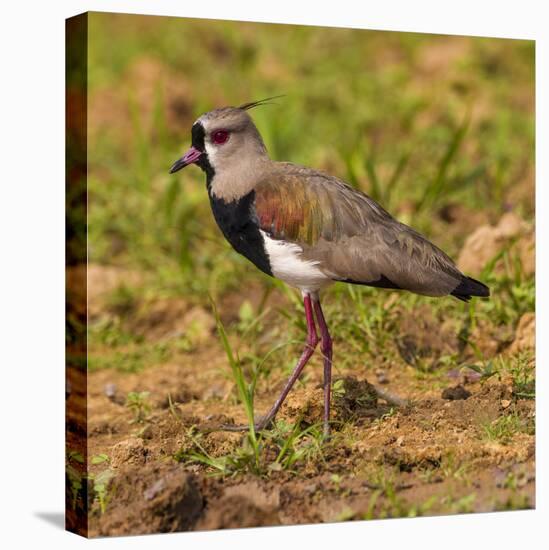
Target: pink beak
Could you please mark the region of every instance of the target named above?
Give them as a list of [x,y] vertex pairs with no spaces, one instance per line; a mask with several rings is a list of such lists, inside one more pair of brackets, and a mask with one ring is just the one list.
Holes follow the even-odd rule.
[[188,165],[196,163],[199,159],[203,153],[194,147],[191,147],[185,154],[185,155],[176,161],[172,166],[169,172],[174,173],[178,171]]

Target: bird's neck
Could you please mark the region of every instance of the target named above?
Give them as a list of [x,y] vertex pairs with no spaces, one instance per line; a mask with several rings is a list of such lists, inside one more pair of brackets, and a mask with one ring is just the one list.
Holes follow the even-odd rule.
[[227,203],[237,201],[241,198],[249,194],[263,178],[272,163],[267,156],[262,156],[247,160],[241,160],[223,168],[215,168],[210,173],[206,172],[208,191],[211,197],[222,200]]

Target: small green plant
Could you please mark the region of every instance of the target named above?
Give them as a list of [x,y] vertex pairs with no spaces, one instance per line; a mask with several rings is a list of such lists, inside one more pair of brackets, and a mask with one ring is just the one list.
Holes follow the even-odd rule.
[[180,462],[186,462],[202,464],[208,467],[212,470],[212,475],[217,475],[228,476],[246,472],[259,473],[256,464],[255,452],[252,448],[250,444],[249,438],[245,438],[242,445],[232,453],[219,457],[214,456],[209,453],[203,444],[204,433],[196,433],[195,427],[187,430],[187,437],[191,442],[190,448],[186,446],[178,451],[174,456],[174,459]]
[[177,453],[174,458],[179,461],[204,464],[213,470],[213,475],[235,475],[239,473],[252,473],[259,476],[266,476],[273,472],[282,471],[293,472],[296,465],[310,460],[314,461],[323,460],[323,431],[320,423],[301,429],[301,418],[295,424],[291,425],[283,421],[277,422],[272,429],[257,436],[257,449],[253,447],[248,436],[244,439],[242,444],[231,453],[220,457],[213,456],[208,452],[203,444],[203,435],[189,431],[187,435],[192,440],[192,449],[185,448]]
[[81,452],[76,450],[70,450],[70,448],[67,452],[67,457],[68,461],[74,461],[83,464],[85,460]]
[[475,372],[480,375],[480,381],[484,382],[495,375],[499,373],[495,362],[491,360],[478,363],[465,365],[461,370],[469,369]]
[[180,422],[181,420],[181,416],[174,403],[171,397],[172,396],[169,392],[167,396],[168,402],[168,409],[170,413],[174,419]]
[[103,453],[100,453],[102,454],[92,456],[91,460],[91,464],[96,465],[101,464],[105,462],[109,462],[110,460],[109,456]]
[[522,418],[515,412],[501,416],[492,422],[483,425],[484,436],[487,440],[497,442],[505,445],[509,444],[515,434],[521,432],[533,435],[534,433],[534,425],[533,421],[529,421]]
[[439,467],[439,470],[444,479],[455,479],[464,482],[468,482],[470,470],[471,469],[470,465],[465,462],[460,461],[453,450],[451,450],[444,455],[441,459]]
[[310,460],[323,459],[323,451],[322,447],[324,438],[321,424],[315,424],[303,429],[301,427],[301,419],[299,418],[292,427],[283,421],[276,422],[275,428],[268,436],[268,441],[272,443],[278,451],[275,461],[269,465],[270,470],[279,469],[290,471],[299,462]]
[[104,514],[106,510],[110,495],[108,493],[108,489],[110,482],[115,475],[114,471],[110,469],[107,469],[95,475],[90,475],[90,478],[93,482],[93,489],[96,497],[98,501],[101,513]]
[[511,364],[508,366],[508,370],[513,379],[513,394],[517,397],[525,399],[535,399],[535,373],[533,365],[533,352],[530,350],[526,350],[519,353],[516,357],[511,360]]
[[462,514],[474,512],[474,504],[476,500],[476,493],[471,493],[455,500],[451,497],[443,497],[442,503],[448,506],[450,513]]
[[75,509],[78,501],[81,497],[81,492],[83,488],[83,480],[84,478],[81,473],[68,463],[65,469],[68,481],[70,485],[71,497],[71,503],[73,510]]
[[394,416],[398,413],[398,409],[395,407],[390,407],[388,411],[384,413],[379,417],[374,419],[373,423],[376,424],[380,424],[387,420],[388,419]]
[[147,390],[142,392],[129,392],[126,401],[125,406],[132,411],[134,417],[129,423],[143,423],[146,419],[151,411],[151,407],[148,402],[148,398],[150,394]]
[[135,344],[141,344],[144,337],[132,334],[125,329],[119,316],[107,316],[97,320],[89,325],[88,336],[92,344],[98,344],[113,348]]
[[248,300],[244,300],[239,308],[238,315],[239,318],[238,327],[239,332],[244,333],[253,325],[256,319],[252,304]]
[[533,507],[528,495],[519,493],[514,491],[502,502],[497,502],[494,506],[494,510],[499,511],[505,511],[520,510],[529,509]]
[[343,398],[345,394],[345,384],[344,386],[345,380],[342,378],[335,380],[332,386],[332,396],[334,399],[339,398]]
[[388,473],[381,469],[373,478],[372,487],[377,487],[373,492],[369,500],[367,510],[362,519],[378,519],[408,517],[417,517],[427,514],[438,500],[438,497],[433,496],[421,503],[411,503],[398,494],[398,488],[396,484],[394,475]]

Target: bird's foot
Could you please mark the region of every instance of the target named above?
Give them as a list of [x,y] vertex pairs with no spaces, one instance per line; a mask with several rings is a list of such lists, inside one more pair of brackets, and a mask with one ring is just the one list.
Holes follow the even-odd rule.
[[[250,424],[231,425],[233,424],[224,424],[219,427],[219,431],[240,432],[245,432],[250,430]],[[272,425],[273,418],[264,417],[260,417],[255,421],[254,428],[255,432],[260,432],[264,430]]]

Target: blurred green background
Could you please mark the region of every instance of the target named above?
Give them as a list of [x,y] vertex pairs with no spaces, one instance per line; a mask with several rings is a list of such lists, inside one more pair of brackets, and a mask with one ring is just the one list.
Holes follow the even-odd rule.
[[[256,283],[268,290],[275,284],[230,248],[215,225],[209,206],[203,174],[194,166],[169,176],[169,166],[188,148],[192,121],[209,109],[285,94],[276,104],[255,109],[251,112],[273,158],[309,165],[338,176],[371,195],[400,220],[420,230],[456,259],[467,237],[480,225],[495,224],[509,210],[530,224],[534,214],[534,42],[527,41],[375,31],[94,13],[89,18],[89,262],[120,267],[139,273],[138,290],[129,283],[113,299],[121,316],[138,302],[174,296],[207,306],[209,293],[217,301],[230,293]],[[509,258],[503,271],[496,272],[493,261],[481,275],[493,287],[493,300],[475,306],[495,326],[514,330],[522,313],[534,309],[534,278]],[[338,285],[326,295],[334,317],[345,323],[345,299],[362,304],[368,297],[373,310],[382,308],[386,293],[364,288],[343,289]],[[467,318],[468,308],[448,299],[444,302],[445,314]],[[107,337],[101,324],[99,340],[112,346],[132,340],[132,335]],[[365,310],[354,335],[371,334]],[[419,300],[442,308],[433,300],[403,296],[411,308]]]

